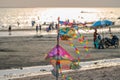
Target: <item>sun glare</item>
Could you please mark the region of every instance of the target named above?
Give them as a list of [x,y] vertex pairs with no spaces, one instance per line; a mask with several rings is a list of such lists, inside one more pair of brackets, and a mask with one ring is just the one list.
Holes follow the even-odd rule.
[[95,13],[97,12],[101,12],[99,10],[90,8],[48,8],[46,11],[42,12],[41,17],[41,21],[51,22],[52,21],[56,22],[57,21],[57,17],[60,17],[60,20],[65,20],[69,19],[71,21],[75,20],[79,22],[94,21],[97,19],[98,19],[98,14]]

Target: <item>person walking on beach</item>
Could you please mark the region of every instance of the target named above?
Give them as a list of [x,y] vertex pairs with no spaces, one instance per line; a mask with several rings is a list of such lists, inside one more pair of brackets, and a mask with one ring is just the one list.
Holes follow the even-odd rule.
[[38,34],[38,29],[39,31],[38,23],[36,26],[36,34]]
[[10,24],[8,28],[9,35],[11,35],[11,31],[12,29]]
[[42,27],[39,23],[39,29],[41,33],[42,28],[40,27]]
[[97,29],[95,29],[95,31],[93,35],[94,47],[95,48],[97,48],[95,42],[97,38],[98,32],[97,34]]
[[34,26],[36,22],[35,21],[31,21],[32,27]]

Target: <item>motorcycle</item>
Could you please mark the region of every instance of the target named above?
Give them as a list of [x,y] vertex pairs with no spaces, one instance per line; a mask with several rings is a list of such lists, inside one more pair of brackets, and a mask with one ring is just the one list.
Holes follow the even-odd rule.
[[107,37],[106,37],[103,39],[104,43],[103,43],[106,48],[109,48],[111,46],[115,46],[113,47],[118,48],[119,44],[119,38],[115,35],[113,35],[112,39],[111,39]]

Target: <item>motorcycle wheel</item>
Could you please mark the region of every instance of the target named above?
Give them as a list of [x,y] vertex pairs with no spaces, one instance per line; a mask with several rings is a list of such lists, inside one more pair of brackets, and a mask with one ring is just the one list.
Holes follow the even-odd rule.
[[115,43],[114,47],[117,48],[118,48],[119,44],[119,41],[115,42]]
[[109,48],[109,43],[107,42],[104,43],[105,48]]

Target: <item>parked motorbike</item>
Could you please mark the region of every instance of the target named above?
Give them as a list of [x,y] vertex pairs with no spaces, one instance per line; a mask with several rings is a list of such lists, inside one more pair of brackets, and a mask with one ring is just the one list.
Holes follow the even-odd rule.
[[119,44],[119,38],[115,35],[113,35],[112,39],[111,39],[107,37],[104,38],[104,45],[107,49],[108,48],[111,46],[115,46],[113,47],[118,48]]

